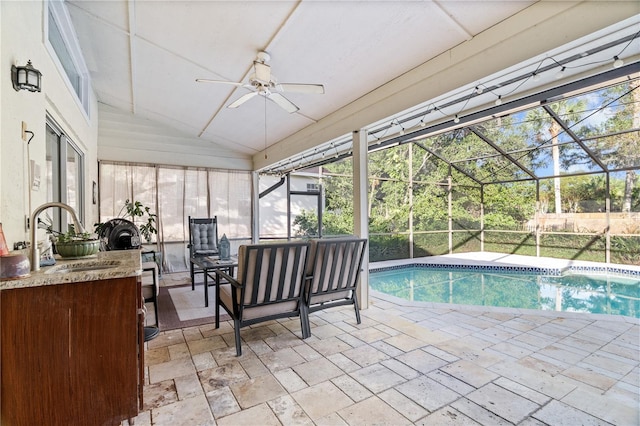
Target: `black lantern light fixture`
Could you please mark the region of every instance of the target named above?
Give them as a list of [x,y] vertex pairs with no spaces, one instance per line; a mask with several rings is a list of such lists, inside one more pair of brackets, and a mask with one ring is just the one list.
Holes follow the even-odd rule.
[[17,91],[24,89],[34,92],[41,92],[41,72],[33,67],[31,62],[29,59],[25,66],[18,66],[12,65],[12,81],[14,89]]

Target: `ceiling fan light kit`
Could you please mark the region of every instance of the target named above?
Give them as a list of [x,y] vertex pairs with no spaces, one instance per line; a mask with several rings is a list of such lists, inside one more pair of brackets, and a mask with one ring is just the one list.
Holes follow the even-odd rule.
[[296,105],[280,93],[325,94],[324,86],[320,84],[288,83],[278,83],[274,75],[271,74],[271,67],[265,63],[272,58],[266,51],[260,51],[257,55],[256,59],[253,63],[253,72],[249,76],[249,80],[247,84],[233,82],[220,80],[196,79],[197,82],[202,82],[228,84],[246,88],[252,91],[245,94],[228,105],[228,108],[237,108],[257,95],[261,95],[270,100],[289,113],[293,113],[299,110]]

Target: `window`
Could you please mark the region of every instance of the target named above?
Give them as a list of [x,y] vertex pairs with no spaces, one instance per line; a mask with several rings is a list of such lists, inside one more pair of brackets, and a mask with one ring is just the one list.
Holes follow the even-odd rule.
[[81,52],[80,48],[69,14],[63,1],[57,0],[48,0],[46,10],[46,45],[55,63],[66,78],[66,82],[72,92],[76,94],[76,98],[87,117],[89,116],[89,89],[90,83],[88,70]]
[[[84,223],[84,155],[77,147],[52,120],[48,119],[46,127],[46,158],[47,202],[62,202],[72,207],[76,212],[80,221]],[[63,232],[67,230],[66,223],[72,223],[71,218],[62,213],[59,209],[52,209],[48,211],[51,216],[54,229]]]
[[194,169],[183,167],[154,165],[114,163],[100,161],[99,166],[100,221],[105,222],[115,217],[122,217],[122,207],[126,200],[140,201],[158,215],[158,228],[159,246],[162,253],[163,270],[167,272],[185,271],[189,268],[188,231],[188,217],[217,217],[219,238],[224,234],[231,240],[232,253],[236,253],[239,245],[250,243],[252,235],[251,223],[252,215],[251,203],[252,187],[251,173],[244,171],[205,169]]

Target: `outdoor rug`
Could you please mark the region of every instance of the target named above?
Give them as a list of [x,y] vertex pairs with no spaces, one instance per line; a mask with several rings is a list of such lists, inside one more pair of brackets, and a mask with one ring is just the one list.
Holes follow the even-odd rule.
[[[192,291],[191,284],[181,285],[169,287],[160,287],[158,298],[158,311],[160,331],[164,331],[182,328],[204,325],[204,324],[215,323],[215,287],[211,286],[209,289],[209,307],[204,307],[204,297],[202,284],[196,283],[196,289]],[[220,321],[226,321],[230,317],[221,309]]]

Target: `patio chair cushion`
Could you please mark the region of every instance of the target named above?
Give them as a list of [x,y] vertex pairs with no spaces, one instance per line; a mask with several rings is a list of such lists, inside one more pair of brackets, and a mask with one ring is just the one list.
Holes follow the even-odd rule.
[[192,225],[193,251],[195,255],[209,255],[218,253],[217,242],[216,223],[194,223]]
[[[289,301],[287,302],[283,302],[256,306],[254,307],[244,308],[242,316],[244,321],[270,316],[283,313],[295,313],[299,305],[297,301]],[[232,288],[231,284],[220,284],[220,298],[222,302],[228,306],[233,306],[232,301]],[[240,292],[236,292],[237,296]]]
[[[367,240],[353,236],[347,237],[323,239],[311,239],[310,244],[310,260],[306,268],[307,277],[304,290],[304,299],[307,312],[311,313],[319,310],[342,305],[353,304],[357,322],[361,323],[356,292]],[[307,321],[305,333],[309,336],[311,332],[310,325]]]
[[[310,260],[307,264],[307,276],[311,276],[309,291],[311,296],[311,304],[321,303],[331,300],[346,298],[350,298],[355,287],[358,274],[348,269],[353,265],[361,266],[359,260],[353,256],[361,256],[364,247],[353,246],[352,249],[344,248],[340,249],[342,243],[355,243],[360,240],[354,236],[326,239],[310,239]],[[322,242],[329,242],[338,244],[337,248],[318,251],[318,244]]]

